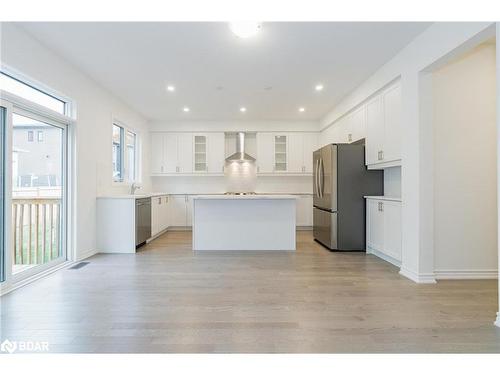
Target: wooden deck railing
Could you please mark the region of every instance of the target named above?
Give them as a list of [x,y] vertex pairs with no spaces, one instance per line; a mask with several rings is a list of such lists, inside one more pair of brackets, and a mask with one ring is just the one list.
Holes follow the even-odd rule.
[[41,264],[51,261],[59,256],[60,248],[60,234],[61,200],[58,198],[40,198],[12,198],[12,205],[13,241],[14,247],[14,265]]

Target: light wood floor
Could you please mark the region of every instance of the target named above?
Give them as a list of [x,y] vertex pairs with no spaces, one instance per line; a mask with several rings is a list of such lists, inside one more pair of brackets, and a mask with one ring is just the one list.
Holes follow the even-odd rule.
[[226,252],[192,253],[190,232],[168,232],[134,255],[98,255],[88,259],[90,264],[78,270],[63,270],[1,298],[1,339],[49,341],[51,352],[280,352],[500,352],[500,330],[492,325],[498,306],[496,281],[441,281],[436,285],[418,285],[400,276],[395,267],[373,256],[362,253],[330,253],[314,242],[310,232],[297,232],[298,248],[297,252]]

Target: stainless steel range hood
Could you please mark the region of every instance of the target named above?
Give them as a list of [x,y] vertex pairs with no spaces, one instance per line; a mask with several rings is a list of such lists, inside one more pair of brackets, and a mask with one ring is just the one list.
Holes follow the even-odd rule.
[[227,158],[226,159],[227,162],[255,162],[256,159],[249,155],[245,153],[245,133],[243,132],[238,132],[236,135],[236,152]]

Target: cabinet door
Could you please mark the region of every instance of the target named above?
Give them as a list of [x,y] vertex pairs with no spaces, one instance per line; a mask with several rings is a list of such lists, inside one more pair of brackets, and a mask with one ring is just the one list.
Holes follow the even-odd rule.
[[383,252],[384,246],[384,221],[383,212],[380,205],[381,201],[369,199],[366,200],[367,210],[367,220],[366,237],[367,247]]
[[193,212],[192,214],[193,208],[193,197],[189,195],[187,195],[186,198],[186,226],[190,227],[192,226],[193,216]]
[[274,157],[273,172],[288,172],[288,146],[289,138],[287,134],[274,134]]
[[288,138],[288,166],[287,171],[293,173],[304,173],[304,158],[303,160],[304,152],[304,140],[303,133],[290,133],[287,138]]
[[401,239],[401,206],[400,202],[384,201],[382,203],[382,207],[384,219],[384,245],[383,252],[396,260],[401,261],[401,246],[402,248]]
[[270,133],[257,133],[256,142],[257,140],[257,163],[258,173],[273,173],[274,154],[274,134]]
[[366,104],[366,127],[367,131],[366,144],[366,164],[368,165],[382,162],[381,155],[383,148],[385,134],[384,120],[381,95],[379,95]]
[[188,133],[180,133],[177,138],[178,150],[178,164],[177,162],[178,169],[178,173],[193,173],[193,141],[194,139],[192,134]]
[[161,216],[159,200],[160,197],[152,197],[151,200],[151,235],[154,236],[161,231],[160,226]]
[[384,107],[385,129],[385,135],[383,151],[383,162],[399,160],[401,159],[401,90],[399,84],[388,89],[383,95]]
[[170,223],[171,226],[186,226],[186,195],[171,195],[169,199],[169,203]]
[[362,106],[355,110],[350,116],[350,122],[348,139],[349,143],[357,141],[366,137],[366,106]]
[[[319,148],[318,141],[318,133],[307,133],[303,135],[304,146],[303,147],[303,157],[304,173],[312,174],[313,170],[313,152]],[[312,215],[312,210],[311,213]]]
[[160,174],[164,173],[164,135],[161,133],[151,133],[151,174]]
[[297,207],[296,214],[296,226],[312,226],[313,205],[313,201],[312,196],[308,195],[302,195],[297,198],[296,203]]
[[159,230],[162,231],[166,229],[169,225],[169,197],[167,196],[161,196],[160,199],[160,226]]
[[193,173],[208,173],[208,135],[196,134],[193,137]]
[[208,173],[222,173],[224,172],[223,168],[225,163],[225,137],[224,133],[213,133],[208,136]]
[[164,138],[164,173],[176,173],[177,169],[177,159],[178,155],[177,150],[178,146],[177,141],[177,135],[169,133],[164,135],[163,140]]

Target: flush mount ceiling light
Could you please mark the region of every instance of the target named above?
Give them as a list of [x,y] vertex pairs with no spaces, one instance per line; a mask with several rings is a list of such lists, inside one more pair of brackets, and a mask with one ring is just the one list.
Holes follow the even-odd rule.
[[305,112],[305,108],[303,107],[301,107],[297,110],[300,112]]
[[175,86],[171,85],[167,85],[166,89],[167,89],[168,92],[174,92],[175,90]]
[[184,107],[183,110],[185,112],[189,112],[190,110],[190,108],[188,107]]
[[248,38],[253,36],[257,34],[260,30],[263,25],[259,22],[252,22],[244,21],[242,22],[231,22],[229,25],[230,29],[234,34],[240,38]]
[[323,84],[318,84],[315,86],[315,90],[318,91],[322,91],[324,87]]
[[244,112],[242,113],[246,112],[247,109],[245,107],[241,107],[240,110],[240,112]]

